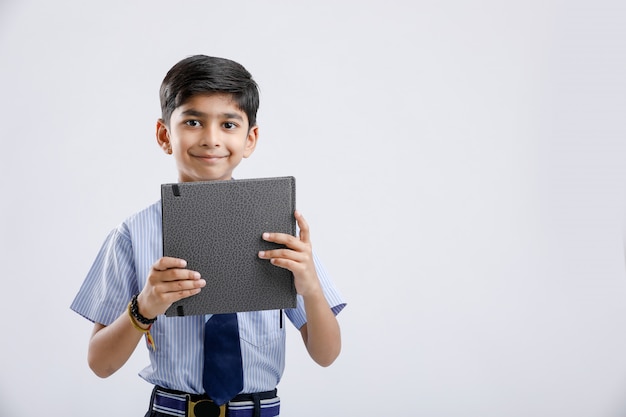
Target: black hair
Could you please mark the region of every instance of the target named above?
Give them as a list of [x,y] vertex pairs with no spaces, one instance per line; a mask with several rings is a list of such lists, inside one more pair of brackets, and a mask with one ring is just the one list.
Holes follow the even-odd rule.
[[168,126],[172,114],[175,109],[183,104],[193,96],[198,94],[223,93],[230,94],[236,104],[247,116],[250,128],[256,125],[256,116],[259,105],[259,94],[258,87],[251,75],[242,65],[229,59],[199,55],[194,55],[181,60],[168,71],[161,85],[160,92],[160,98],[163,122]]

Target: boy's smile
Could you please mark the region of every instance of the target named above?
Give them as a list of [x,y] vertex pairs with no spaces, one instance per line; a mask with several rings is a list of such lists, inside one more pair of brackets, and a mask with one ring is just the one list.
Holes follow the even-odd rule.
[[193,96],[173,111],[168,125],[161,118],[157,123],[157,140],[161,148],[167,153],[173,155],[176,161],[180,182],[222,180],[232,179],[232,173],[242,159],[251,155],[255,148],[258,136],[258,126],[249,127],[246,114],[239,109],[229,94],[202,94]]

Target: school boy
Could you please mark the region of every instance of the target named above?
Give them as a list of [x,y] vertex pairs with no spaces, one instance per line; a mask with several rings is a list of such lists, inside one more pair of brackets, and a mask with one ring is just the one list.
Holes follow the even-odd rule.
[[[146,416],[278,416],[280,403],[275,391],[284,369],[285,330],[281,311],[262,311],[237,313],[243,379],[233,397],[212,401],[204,387],[203,365],[209,349],[204,349],[205,325],[219,314],[209,318],[205,316],[168,317],[163,314],[173,302],[200,292],[210,277],[201,277],[198,272],[187,269],[185,259],[162,257],[161,205],[157,202],[128,218],[108,235],[70,308],[95,323],[88,348],[88,362],[95,375],[108,377],[122,367],[144,336],[151,363],[138,375],[155,386]],[[250,156],[257,145],[259,130],[256,121],[259,98],[257,85],[244,66],[227,59],[197,55],[183,59],[171,68],[163,80],[160,91],[162,114],[156,125],[156,140],[163,151],[175,159],[179,182],[229,180],[241,160]],[[295,216],[299,230],[298,237],[269,231],[263,234],[263,239],[283,245],[282,249],[259,252],[258,256],[278,267],[292,271],[298,296],[297,307],[283,312],[300,331],[307,350],[314,361],[326,367],[338,357],[341,345],[340,329],[335,317],[346,304],[312,250],[309,227],[301,214],[296,211]]]

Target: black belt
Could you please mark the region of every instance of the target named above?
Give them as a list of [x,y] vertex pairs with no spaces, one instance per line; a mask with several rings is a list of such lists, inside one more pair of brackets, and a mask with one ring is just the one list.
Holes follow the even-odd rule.
[[[159,386],[155,386],[151,399],[151,409],[160,413],[172,416],[181,417],[225,417],[227,405],[218,406],[205,394],[192,394],[165,388]],[[264,392],[239,394],[230,401],[230,403],[245,402],[253,402],[254,406],[253,417],[260,417],[261,413],[261,400],[267,400],[277,398],[277,389]]]

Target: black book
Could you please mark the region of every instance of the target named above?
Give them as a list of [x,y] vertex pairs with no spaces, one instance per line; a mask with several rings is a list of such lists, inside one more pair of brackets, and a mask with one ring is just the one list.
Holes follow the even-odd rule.
[[258,251],[274,249],[282,246],[262,240],[262,232],[280,232],[296,236],[296,225],[294,216],[295,204],[295,177],[290,177],[265,178],[167,184],[161,185],[162,203],[163,255],[185,259],[188,269],[199,271],[207,283],[199,294],[174,302],[166,312],[166,316],[181,316],[292,308],[296,307],[296,292],[292,273],[288,270],[272,265],[267,259],[258,258]]

